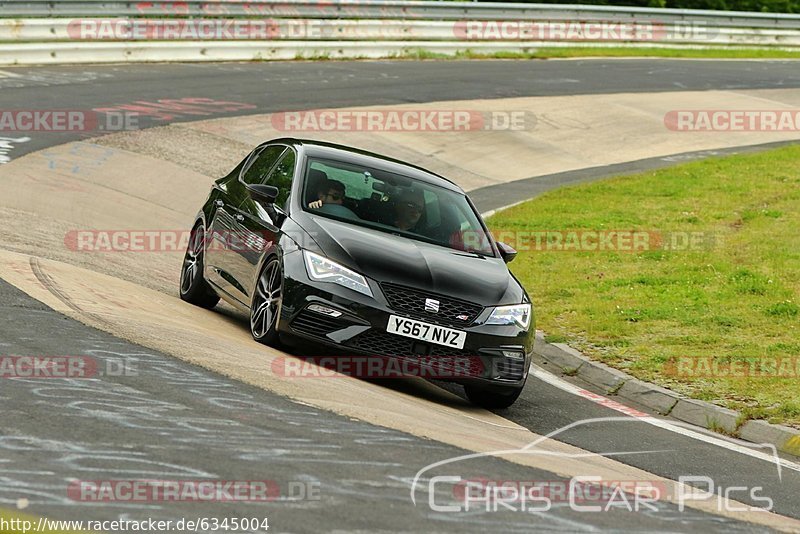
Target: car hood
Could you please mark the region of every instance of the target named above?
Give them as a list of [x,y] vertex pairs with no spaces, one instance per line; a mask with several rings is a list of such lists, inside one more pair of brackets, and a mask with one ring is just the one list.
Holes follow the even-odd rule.
[[311,233],[324,255],[376,281],[394,283],[457,298],[486,306],[521,302],[523,292],[517,281],[512,277],[502,259],[483,257],[455,250],[314,215],[309,215]]

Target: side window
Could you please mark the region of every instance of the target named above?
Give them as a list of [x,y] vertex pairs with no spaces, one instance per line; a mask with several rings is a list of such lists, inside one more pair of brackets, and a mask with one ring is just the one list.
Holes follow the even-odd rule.
[[275,146],[268,146],[262,149],[260,153],[254,155],[242,174],[241,179],[244,183],[251,184],[263,184],[268,174],[280,156],[287,147],[280,145]]
[[279,192],[278,196],[275,202],[277,206],[285,206],[287,200],[291,191],[291,187],[295,169],[296,155],[292,149],[288,149],[270,174],[264,183],[278,188]]

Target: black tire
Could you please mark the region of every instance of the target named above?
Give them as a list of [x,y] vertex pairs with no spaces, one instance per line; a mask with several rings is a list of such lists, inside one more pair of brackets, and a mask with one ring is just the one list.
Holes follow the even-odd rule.
[[475,405],[488,409],[502,409],[510,407],[515,402],[522,392],[523,387],[511,388],[496,388],[469,385],[465,385],[465,392],[468,399]]
[[279,334],[277,330],[278,317],[280,313],[283,288],[283,277],[280,262],[277,258],[272,258],[267,262],[259,275],[251,304],[250,317],[250,326],[252,338],[260,343],[276,347],[280,346]]
[[203,276],[204,268],[204,248],[205,233],[203,223],[198,223],[191,232],[181,271],[179,290],[181,299],[185,301],[203,308],[211,309],[219,302],[220,298],[206,281]]

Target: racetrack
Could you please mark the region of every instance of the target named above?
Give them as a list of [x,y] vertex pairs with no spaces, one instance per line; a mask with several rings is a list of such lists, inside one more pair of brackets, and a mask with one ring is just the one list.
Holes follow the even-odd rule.
[[[2,108],[112,108],[147,101],[141,126],[157,128],[115,134],[89,142],[79,139],[99,133],[30,134],[31,140],[15,145],[12,162],[0,167],[0,272],[7,283],[0,293],[5,311],[3,352],[13,354],[113,353],[140,362],[140,375],[41,388],[33,381],[14,381],[0,392],[10,406],[0,440],[0,463],[13,465],[0,492],[0,505],[13,506],[24,496],[35,513],[68,517],[80,512],[64,491],[69,480],[144,476],[237,479],[258,475],[283,480],[320,480],[320,501],[268,505],[281,530],[341,529],[482,529],[489,524],[510,530],[530,528],[534,521],[554,530],[614,529],[673,530],[751,528],[722,516],[789,529],[800,529],[799,522],[764,513],[720,511],[713,501],[692,503],[693,510],[679,513],[666,502],[660,512],[580,514],[563,507],[544,514],[438,514],[409,498],[410,479],[429,463],[468,451],[514,450],[575,421],[621,414],[532,377],[517,405],[499,415],[472,408],[457,396],[417,379],[382,385],[353,379],[288,379],[275,375],[270,364],[283,355],[254,343],[241,316],[225,307],[210,313],[184,304],[174,296],[182,251],[93,253],[74,250],[66,236],[77,230],[187,230],[213,179],[232,168],[256,143],[282,134],[265,112],[361,106],[373,109],[523,111],[536,118],[523,130],[451,132],[296,132],[364,147],[422,164],[486,195],[486,210],[522,179],[640,160],[654,163],[690,151],[728,151],[736,147],[794,140],[796,132],[732,132],[721,134],[674,132],[664,127],[663,116],[674,109],[790,109],[800,104],[800,76],[793,62],[721,62],[650,60],[588,61],[385,62],[151,66],[87,68],[9,69],[0,80]],[[762,487],[782,516],[800,517],[800,474],[787,462],[779,475],[774,463],[727,446],[628,418],[584,424],[539,445],[544,452],[480,459],[459,475],[538,480],[600,474],[612,480],[674,480],[687,475],[711,477],[718,486]],[[91,517],[197,515],[199,505],[123,507],[80,504]],[[202,109],[158,106],[160,99],[204,98],[230,104]],[[205,515],[240,513],[236,506],[225,505]],[[367,495],[379,496],[373,507],[354,504]],[[732,498],[757,506],[750,494],[736,493]],[[59,313],[111,334],[116,338],[62,318]],[[120,462],[138,462],[139,468],[120,470]]]

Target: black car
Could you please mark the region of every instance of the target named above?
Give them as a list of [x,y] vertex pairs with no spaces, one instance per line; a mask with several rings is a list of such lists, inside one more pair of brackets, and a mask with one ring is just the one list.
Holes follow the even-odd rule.
[[468,196],[453,182],[416,166],[362,150],[316,141],[281,138],[259,145],[230,174],[216,181],[194,224],[181,275],[180,296],[185,301],[211,309],[221,298],[250,314],[251,333],[257,341],[273,345],[300,339],[350,354],[431,365],[437,362],[470,361],[460,372],[438,377],[463,384],[468,398],[475,404],[492,408],[509,407],[519,395],[527,378],[534,335],[532,306],[526,291],[505,266],[517,254],[512,248],[493,239]]

